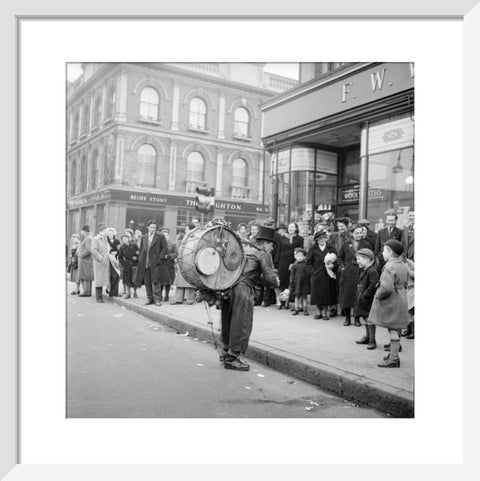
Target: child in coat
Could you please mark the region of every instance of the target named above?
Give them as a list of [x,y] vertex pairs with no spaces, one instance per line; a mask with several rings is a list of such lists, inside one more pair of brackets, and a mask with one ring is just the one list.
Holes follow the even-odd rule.
[[379,286],[376,292],[370,313],[370,321],[376,325],[384,327],[388,329],[390,340],[390,353],[384,358],[384,362],[376,366],[383,368],[396,368],[400,367],[400,360],[399,356],[400,346],[399,330],[406,328],[410,320],[409,316],[407,303],[406,288],[408,281],[408,272],[407,267],[400,257],[404,250],[403,245],[398,240],[391,239],[384,243],[382,254],[386,263],[381,274],[380,279]]
[[294,252],[294,256],[296,260],[291,267],[289,289],[295,296],[295,308],[291,315],[297,315],[303,307],[303,315],[309,315],[308,310],[308,301],[307,297],[310,292],[310,279],[307,271],[306,260],[306,251],[302,248],[295,248]]
[[363,317],[365,324],[365,335],[359,340],[355,342],[358,344],[368,344],[367,349],[376,349],[376,340],[375,336],[376,326],[368,320],[369,315],[379,280],[379,276],[374,254],[369,248],[361,248],[356,253],[356,261],[360,269],[360,274],[358,283],[354,308],[354,316],[359,319]]

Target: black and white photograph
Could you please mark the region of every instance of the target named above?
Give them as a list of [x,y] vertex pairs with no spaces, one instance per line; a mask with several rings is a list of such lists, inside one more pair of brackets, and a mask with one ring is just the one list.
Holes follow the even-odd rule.
[[84,62],[66,62],[65,228],[66,370],[66,418],[415,418],[415,62],[176,62]]

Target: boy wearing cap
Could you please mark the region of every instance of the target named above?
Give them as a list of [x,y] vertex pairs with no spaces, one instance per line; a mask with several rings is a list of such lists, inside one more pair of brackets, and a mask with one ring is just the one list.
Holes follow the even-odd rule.
[[369,315],[379,279],[379,275],[375,263],[375,257],[373,251],[367,248],[361,248],[356,253],[356,261],[361,271],[359,278],[354,309],[354,316],[359,319],[363,317],[365,321],[365,335],[355,343],[359,344],[368,344],[367,349],[376,349],[376,340],[375,336],[376,326],[369,319]]
[[389,332],[390,342],[390,352],[378,366],[384,368],[395,368],[400,367],[400,361],[399,357],[400,343],[399,330],[407,327],[409,320],[408,308],[406,294],[406,289],[408,281],[408,273],[407,266],[400,257],[404,250],[402,243],[397,240],[391,239],[384,243],[382,255],[386,263],[382,271],[380,278],[379,287],[376,292],[370,313],[370,321],[375,325],[387,328]]

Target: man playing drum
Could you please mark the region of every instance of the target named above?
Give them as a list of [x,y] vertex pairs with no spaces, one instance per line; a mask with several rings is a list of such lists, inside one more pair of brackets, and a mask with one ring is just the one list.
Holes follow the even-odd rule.
[[220,358],[226,369],[249,371],[249,364],[240,358],[240,355],[246,352],[252,330],[254,306],[254,288],[259,282],[262,275],[267,288],[277,288],[279,283],[274,271],[271,254],[274,244],[275,229],[260,225],[255,244],[244,244],[245,263],[239,279],[231,289],[230,297],[223,302],[221,313],[221,334],[223,345],[223,352]]

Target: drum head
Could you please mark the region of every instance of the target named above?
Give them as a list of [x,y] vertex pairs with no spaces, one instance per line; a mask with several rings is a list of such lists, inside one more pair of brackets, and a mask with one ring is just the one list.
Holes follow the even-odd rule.
[[227,246],[223,260],[224,264],[226,268],[230,271],[234,271],[239,268],[243,261],[243,252],[236,243],[231,243]]
[[198,252],[195,258],[195,263],[197,268],[200,273],[207,276],[213,274],[219,270],[220,264],[220,256],[218,252],[215,248],[211,247],[202,247]]

